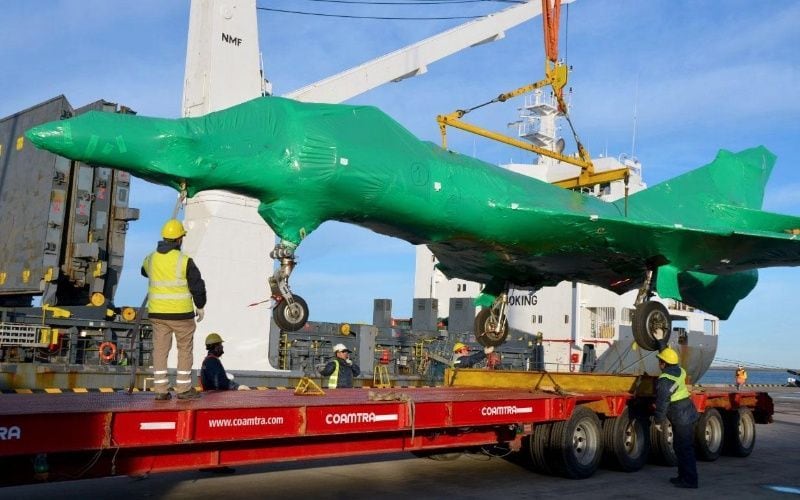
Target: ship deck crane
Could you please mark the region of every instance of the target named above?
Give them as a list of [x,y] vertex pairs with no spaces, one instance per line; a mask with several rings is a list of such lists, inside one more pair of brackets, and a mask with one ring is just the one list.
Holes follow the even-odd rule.
[[[624,168],[600,172],[595,171],[590,155],[580,140],[567,113],[567,106],[563,97],[563,90],[568,81],[568,68],[566,64],[558,60],[558,34],[561,2],[555,0],[542,0],[542,12],[545,46],[545,78],[501,94],[491,100],[467,109],[460,109],[448,114],[436,116],[442,139],[442,147],[447,149],[447,125],[456,128],[580,167],[582,172],[576,177],[568,178],[553,183],[565,188],[575,188],[624,179],[628,176],[628,169]],[[577,147],[577,157],[564,154],[560,151],[554,151],[465,122],[461,119],[470,112],[496,102],[504,102],[514,97],[523,95],[546,86],[551,87],[559,109],[566,119],[572,131]]]

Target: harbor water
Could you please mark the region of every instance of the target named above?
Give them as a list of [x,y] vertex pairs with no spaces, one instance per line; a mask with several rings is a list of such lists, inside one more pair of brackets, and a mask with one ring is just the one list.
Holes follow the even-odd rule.
[[[786,385],[789,377],[794,377],[785,370],[771,369],[751,369],[747,368],[747,384],[760,385]],[[735,372],[735,366],[728,368],[710,368],[697,383],[702,384],[734,384]]]

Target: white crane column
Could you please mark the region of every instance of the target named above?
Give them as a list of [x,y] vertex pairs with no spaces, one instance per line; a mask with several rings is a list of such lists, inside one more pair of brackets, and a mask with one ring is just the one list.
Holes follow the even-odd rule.
[[[267,279],[273,272],[273,260],[268,256],[275,243],[275,235],[257,213],[257,200],[222,191],[207,191],[199,194],[188,201],[185,210],[185,223],[188,232],[183,249],[194,258],[205,280],[208,296],[204,322],[199,323],[195,339],[194,367],[198,367],[205,356],[204,339],[209,332],[219,332],[225,340],[225,364],[227,369],[275,371],[268,361],[268,349],[271,312],[268,302],[250,308],[248,304],[266,299],[270,296]],[[192,0],[191,4],[183,103],[183,117],[197,117],[262,96],[263,80],[261,74],[255,0]]]

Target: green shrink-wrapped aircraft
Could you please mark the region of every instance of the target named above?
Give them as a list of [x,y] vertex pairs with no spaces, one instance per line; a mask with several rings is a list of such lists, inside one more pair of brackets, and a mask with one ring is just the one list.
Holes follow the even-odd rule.
[[270,255],[282,264],[270,279],[276,324],[289,331],[300,329],[309,317],[305,300],[290,291],[288,280],[295,263],[295,249],[307,235],[328,219],[351,223],[416,244],[428,244],[446,275],[486,284],[478,303],[484,307],[476,319],[476,336],[483,345],[500,345],[507,335],[506,307],[509,287],[535,289],[568,280],[592,284],[620,293],[639,288],[633,323],[634,337],[643,348],[655,350],[661,335],[669,335],[670,323],[666,308],[651,297],[673,298],[725,319],[756,284],[758,267],[789,266],[800,264],[800,218],[761,211],[765,187],[776,158],[762,146],[739,152],[720,151],[714,162],[662,183],[613,203],[568,190],[424,143],[376,107],[304,103],[277,97],[263,97],[198,118],[164,119],[96,112],[35,127],[26,136],[39,147],[75,160],[115,167],[152,182],[171,186],[191,196],[203,190],[222,189],[261,200],[258,212],[281,239]]

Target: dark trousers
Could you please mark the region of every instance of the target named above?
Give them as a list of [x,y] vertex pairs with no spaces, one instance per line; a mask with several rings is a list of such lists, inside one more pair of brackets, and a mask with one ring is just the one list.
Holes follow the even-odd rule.
[[685,483],[694,486],[698,486],[698,477],[696,465],[696,460],[693,447],[694,431],[694,424],[681,424],[677,425],[672,423],[673,435],[673,448],[677,457],[678,475]]

